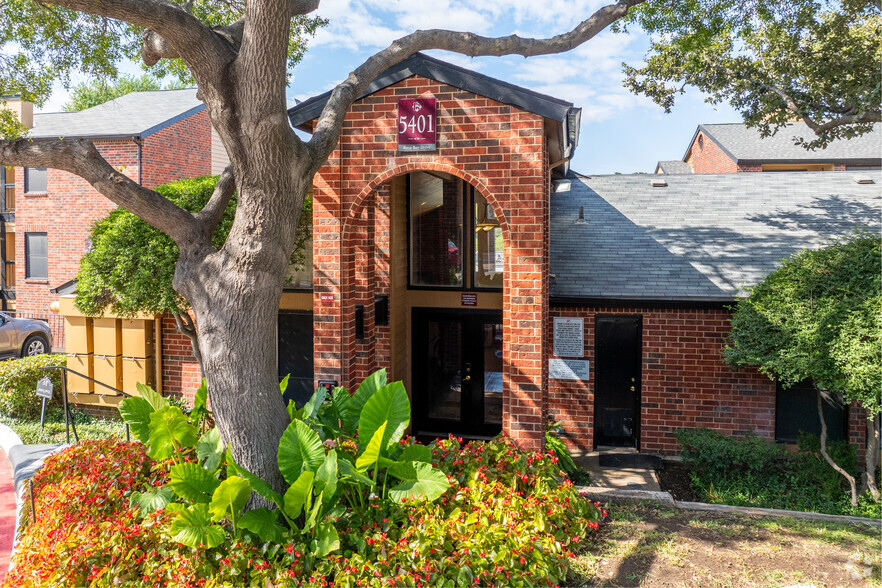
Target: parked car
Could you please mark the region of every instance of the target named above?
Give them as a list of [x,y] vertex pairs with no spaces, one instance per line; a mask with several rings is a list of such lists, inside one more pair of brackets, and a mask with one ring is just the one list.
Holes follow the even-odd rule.
[[47,322],[35,319],[15,318],[0,311],[0,358],[4,359],[12,357],[24,357],[51,353],[51,332]]

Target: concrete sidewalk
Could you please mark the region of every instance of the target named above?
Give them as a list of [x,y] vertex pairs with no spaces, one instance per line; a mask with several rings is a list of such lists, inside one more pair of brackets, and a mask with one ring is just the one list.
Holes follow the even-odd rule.
[[599,447],[597,451],[587,452],[573,455],[574,461],[591,475],[591,487],[656,492],[660,491],[658,476],[654,469],[641,467],[620,467],[600,466],[600,456],[614,454],[639,456],[635,449],[627,448]]

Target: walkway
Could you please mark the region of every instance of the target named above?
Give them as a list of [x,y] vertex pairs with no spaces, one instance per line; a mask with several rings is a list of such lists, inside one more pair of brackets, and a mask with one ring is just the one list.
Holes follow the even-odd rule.
[[15,535],[16,521],[16,503],[12,468],[5,452],[0,447],[0,585],[2,585],[9,567],[10,559]]

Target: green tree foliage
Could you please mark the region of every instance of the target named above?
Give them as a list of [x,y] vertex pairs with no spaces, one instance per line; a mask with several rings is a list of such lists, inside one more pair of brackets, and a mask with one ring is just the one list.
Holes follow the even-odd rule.
[[[875,425],[880,408],[880,387],[882,368],[882,271],[882,238],[866,233],[857,233],[849,239],[836,241],[818,250],[804,250],[785,260],[781,267],[755,286],[748,297],[738,302],[725,355],[726,361],[734,366],[757,366],[761,372],[787,386],[810,378],[818,388],[840,396],[846,403],[857,402],[868,412],[871,439],[878,433]],[[865,480],[872,490],[875,465],[867,458],[869,480]]]
[[669,112],[678,94],[682,94],[688,84],[707,94],[709,103],[728,102],[741,113],[747,125],[758,129],[764,137],[775,133],[788,121],[802,120],[815,130],[816,139],[804,143],[807,148],[825,147],[832,139],[853,137],[871,131],[872,123],[881,121],[882,77],[879,65],[882,60],[882,19],[878,0],[838,0],[820,3],[809,0],[768,1],[764,0],[739,0],[733,3],[716,0],[691,0],[687,2],[647,2],[631,14],[628,21],[649,33],[652,41],[643,67],[625,66],[626,84],[634,93],[645,94]]
[[[139,77],[124,75],[115,80],[109,81],[101,79],[79,84],[73,88],[69,101],[61,109],[67,112],[74,112],[90,108],[133,92],[154,91],[163,89],[162,85],[161,81],[149,74],[145,74]],[[164,89],[182,89],[190,86],[178,80],[172,80]]]
[[[90,237],[93,247],[82,259],[78,275],[76,306],[84,314],[98,316],[108,311],[121,317],[130,317],[139,313],[172,314],[185,314],[189,307],[183,297],[174,290],[172,283],[179,250],[170,237],[128,211],[119,207],[93,225]],[[182,180],[156,187],[157,191],[188,211],[200,211],[211,197],[217,182],[217,176]],[[304,251],[311,239],[311,201],[304,205],[297,231],[297,248],[292,255],[292,265],[301,268],[305,260]],[[213,236],[214,247],[220,247],[226,239],[233,222],[237,199],[233,196]]]
[[[118,64],[125,60],[140,61],[143,29],[128,23],[59,6],[22,0],[3,3],[0,20],[0,96],[19,96],[41,107],[48,98],[56,81],[66,88],[71,86],[71,72],[80,72],[95,80],[118,79]],[[191,13],[207,24],[214,26],[228,25],[242,19],[245,7],[244,0],[223,0],[218,2],[205,0],[169,0],[187,8]],[[289,68],[299,62],[307,48],[307,38],[327,22],[323,18],[312,16],[297,16],[292,21],[288,40],[287,59]],[[170,75],[189,85],[195,80],[181,59],[166,59],[150,69],[158,79]],[[11,113],[0,108],[0,138],[12,139],[24,135],[25,130]]]

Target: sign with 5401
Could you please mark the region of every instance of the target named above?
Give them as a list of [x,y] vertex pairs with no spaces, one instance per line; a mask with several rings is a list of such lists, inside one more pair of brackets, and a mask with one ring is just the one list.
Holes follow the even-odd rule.
[[397,124],[398,146],[398,151],[432,151],[436,149],[436,98],[409,98],[399,100]]

